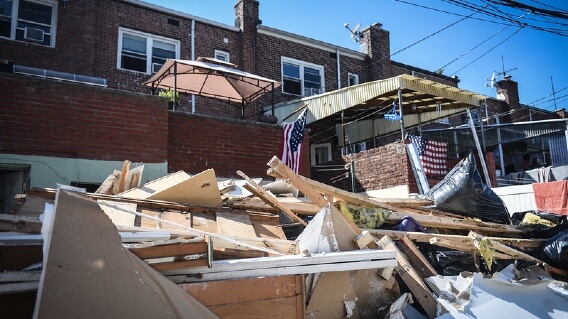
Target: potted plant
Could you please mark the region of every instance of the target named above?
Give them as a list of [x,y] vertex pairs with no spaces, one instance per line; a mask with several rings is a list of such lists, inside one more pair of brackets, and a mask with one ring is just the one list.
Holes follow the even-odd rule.
[[[168,89],[169,90],[160,91],[157,96],[168,98],[169,101],[168,104],[170,110],[175,110],[174,103],[175,101],[175,104],[176,108],[179,104],[180,98],[180,94],[179,92],[175,92],[174,90]],[[175,93],[175,95],[174,96],[174,91]]]

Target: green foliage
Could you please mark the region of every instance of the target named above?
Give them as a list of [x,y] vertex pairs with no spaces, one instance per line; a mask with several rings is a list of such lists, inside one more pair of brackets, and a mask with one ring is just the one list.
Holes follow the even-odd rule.
[[[171,90],[160,91],[158,94],[158,96],[167,98],[171,101],[174,101],[174,91],[170,89]],[[179,102],[180,100],[180,94],[179,92],[175,92],[176,99],[175,100]]]

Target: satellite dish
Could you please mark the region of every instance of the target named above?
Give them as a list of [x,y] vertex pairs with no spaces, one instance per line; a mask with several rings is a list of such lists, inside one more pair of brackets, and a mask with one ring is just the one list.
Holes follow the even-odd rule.
[[360,41],[362,37],[362,33],[359,31],[360,27],[360,23],[359,23],[352,29],[350,28],[348,23],[345,23],[344,26],[351,32],[351,36],[350,37],[356,42],[360,42]]

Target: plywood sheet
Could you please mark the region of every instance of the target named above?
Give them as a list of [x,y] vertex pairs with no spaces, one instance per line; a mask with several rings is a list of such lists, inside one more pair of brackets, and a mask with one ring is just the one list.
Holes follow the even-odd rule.
[[[106,205],[99,204],[100,207],[104,212],[111,220],[115,225],[120,226],[134,226],[136,216],[132,214],[110,207]],[[126,209],[134,211],[138,210],[137,209],[137,204],[133,203],[119,202],[115,201],[101,200],[97,200],[97,202],[110,204]]]
[[50,240],[46,241],[48,254],[44,261],[44,265],[34,317],[40,318],[217,318],[208,309],[130,252],[122,247],[117,230],[95,202],[76,192],[59,190]]
[[278,221],[260,220],[254,220],[252,221],[257,237],[262,238],[270,238],[287,239],[285,234],[283,230]]
[[217,212],[216,216],[218,217],[216,219],[219,230],[219,233],[232,238],[253,238],[257,237],[256,233],[249,216],[242,214],[235,214],[224,212]]
[[167,188],[155,192],[146,198],[151,199],[176,202],[180,203],[213,206],[219,206],[222,201],[219,190],[214,170],[213,169],[209,169],[176,184],[165,185]]
[[242,279],[232,280],[214,281],[199,283],[184,284],[180,285],[184,290],[210,309],[221,318],[303,318],[303,300],[301,276],[297,275]]
[[170,174],[161,178],[151,181],[145,184],[141,187],[136,188],[117,194],[124,197],[142,199],[147,199],[154,195],[163,191],[189,179],[191,176],[183,171],[178,171],[178,172]]
[[216,221],[216,217],[213,215],[205,213],[190,213],[191,227],[199,230],[204,231],[211,233],[219,233],[218,227]]
[[358,311],[355,303],[356,297],[351,281],[349,272],[333,272],[329,273],[323,273],[317,282],[306,310],[306,318],[320,318],[324,319],[329,318],[359,318]]

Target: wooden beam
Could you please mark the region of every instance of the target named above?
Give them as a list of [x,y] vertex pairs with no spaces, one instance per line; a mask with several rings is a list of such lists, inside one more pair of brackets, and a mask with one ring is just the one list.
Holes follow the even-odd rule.
[[435,270],[425,257],[408,237],[404,237],[398,241],[398,246],[400,250],[404,253],[415,270],[417,270],[423,280],[429,277],[438,275],[437,271]]
[[4,214],[0,214],[0,231],[9,231],[27,233],[35,234],[39,234],[41,231],[42,224],[38,217],[33,216],[19,215]]
[[[357,236],[362,233],[362,230],[351,220],[342,214],[332,203],[333,199],[331,197],[336,195],[331,188],[329,192],[324,193],[329,195],[327,199],[321,194],[315,191],[313,187],[304,181],[308,180],[296,174],[276,157],[273,157],[268,164],[273,169],[279,174],[290,181],[294,186],[314,203],[321,208],[326,207],[330,207],[330,210],[334,211],[340,215],[354,232]],[[377,248],[376,243],[372,242],[369,244],[371,248]]]
[[129,160],[125,160],[123,164],[121,174],[118,183],[119,187],[118,189],[118,193],[120,193],[126,190],[126,185],[128,174],[129,169],[130,171],[130,166],[131,162]]
[[207,253],[208,249],[207,243],[203,241],[204,242],[191,242],[187,243],[173,244],[154,246],[139,248],[131,248],[130,251],[134,253],[138,257],[142,259],[161,258],[163,257],[180,256],[198,254],[202,254]]
[[405,216],[410,216],[416,220],[421,225],[425,227],[430,227],[465,230],[474,230],[491,233],[498,233],[515,235],[516,234],[520,235],[525,231],[518,229],[513,226],[509,225],[478,221],[472,219],[447,217],[442,216],[415,214],[416,213],[398,212],[395,211],[390,214],[388,221],[395,222],[402,220]]
[[[330,194],[334,197],[343,201],[359,205],[375,207],[380,207],[386,209],[396,211],[395,207],[388,204],[376,201],[365,195],[356,194],[333,187],[307,178],[296,174],[290,178],[290,174],[283,167],[288,167],[280,161],[277,157],[273,157],[268,164],[271,168],[281,176],[289,179],[294,186],[300,182],[304,183],[310,187],[314,193],[316,191],[325,194]],[[313,202],[322,208],[324,203],[317,201],[319,202]],[[310,200],[312,196],[310,196],[302,191]]]
[[[414,241],[421,242],[429,242],[431,238],[437,237],[435,238],[447,239],[453,242],[471,245],[472,244],[472,240],[469,236],[437,234],[432,234],[417,232],[398,231],[385,229],[364,229],[379,238],[386,235],[387,236],[394,240],[398,240],[403,238],[406,236]],[[522,239],[498,237],[489,237],[492,241],[496,241],[508,245],[514,246],[520,249],[531,251],[541,246],[547,239]]]
[[379,241],[379,246],[383,249],[393,250],[397,252],[396,258],[398,262],[399,266],[396,268],[398,273],[401,278],[411,291],[414,297],[426,312],[430,318],[436,318],[437,305],[436,301],[426,285],[423,281],[420,276],[388,236],[384,236]]

